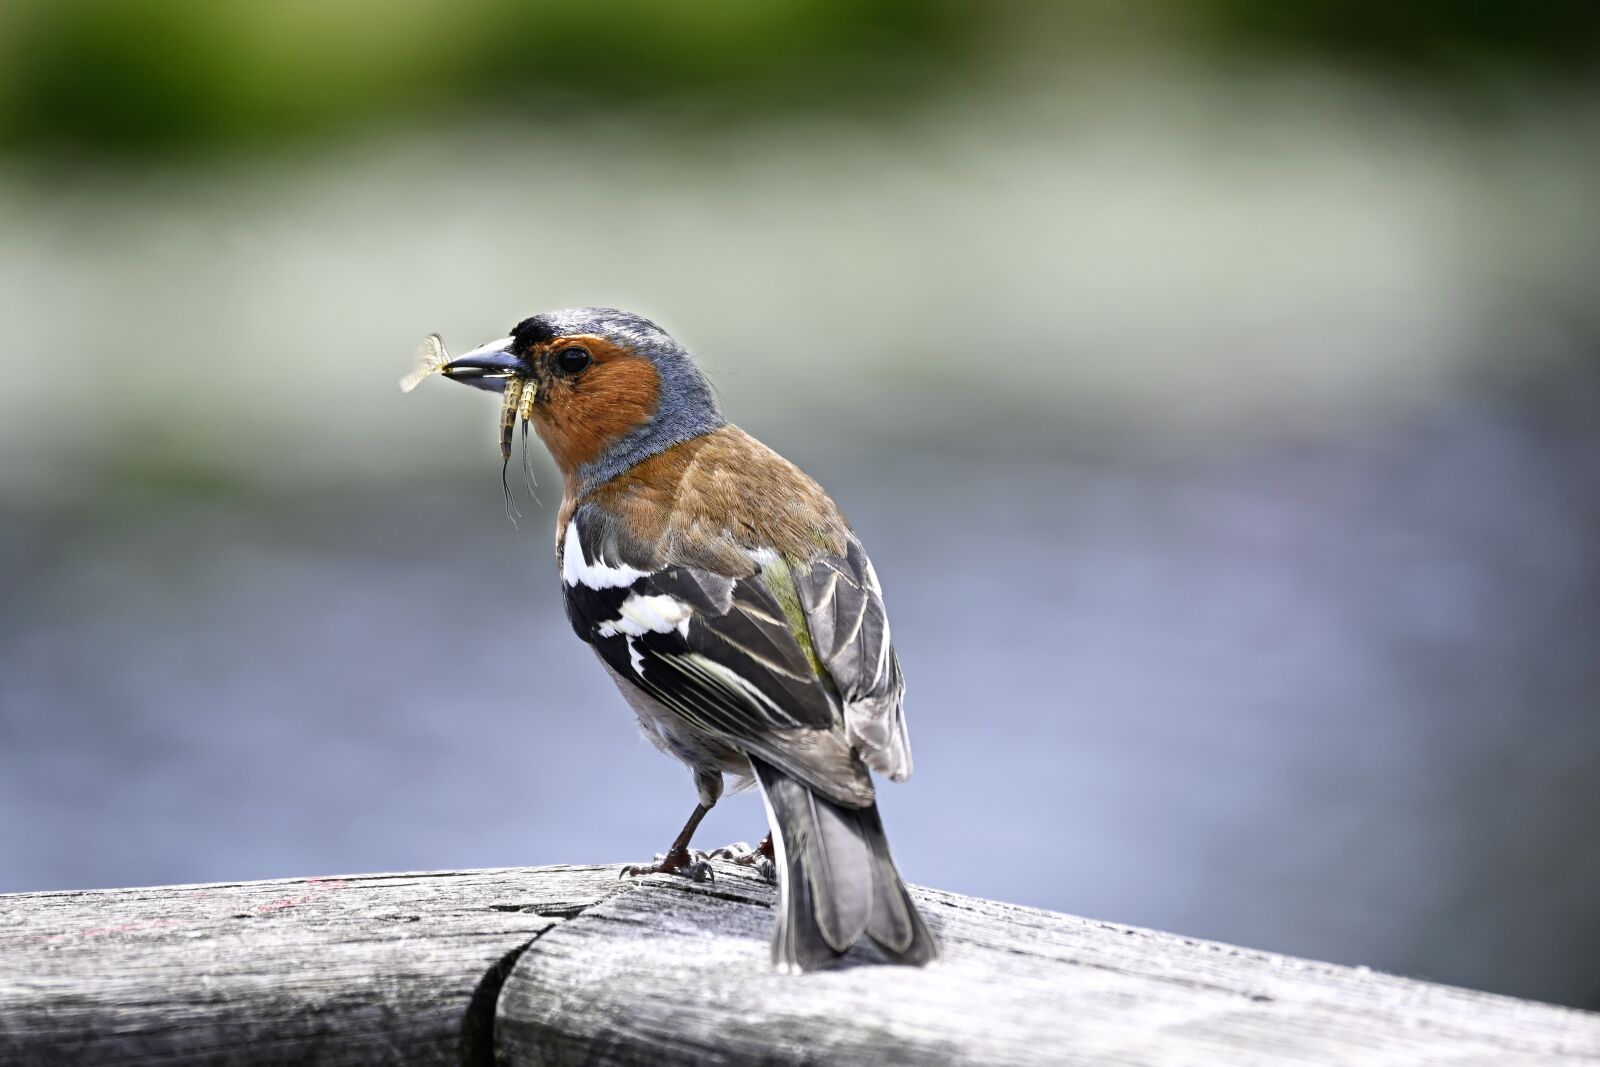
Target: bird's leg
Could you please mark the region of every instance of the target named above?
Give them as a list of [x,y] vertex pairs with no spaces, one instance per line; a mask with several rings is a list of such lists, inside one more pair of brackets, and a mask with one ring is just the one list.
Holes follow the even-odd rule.
[[664,855],[656,862],[646,865],[629,865],[622,868],[621,877],[631,877],[656,873],[684,873],[698,882],[711,878],[710,866],[689,851],[688,846],[696,829],[710,809],[710,805],[699,803],[683,828]]
[[683,829],[664,855],[653,864],[624,866],[620,876],[627,877],[655,873],[681,873],[695,881],[710,881],[714,875],[704,853],[691,852],[688,847],[694,833],[705,816],[717,802],[725,788],[721,771],[708,768],[693,768],[699,802]]

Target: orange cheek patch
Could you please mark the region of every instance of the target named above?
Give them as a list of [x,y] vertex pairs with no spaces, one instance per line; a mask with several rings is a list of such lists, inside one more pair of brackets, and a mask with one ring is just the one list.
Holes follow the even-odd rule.
[[598,458],[608,447],[656,413],[661,388],[659,375],[650,360],[629,354],[603,342],[584,341],[597,362],[575,380],[557,380],[550,382],[546,402],[536,407],[535,414],[538,431],[561,469],[567,473]]

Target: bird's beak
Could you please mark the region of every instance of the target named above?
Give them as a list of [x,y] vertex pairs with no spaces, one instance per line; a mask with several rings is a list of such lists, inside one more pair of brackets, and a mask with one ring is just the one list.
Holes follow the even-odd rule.
[[484,390],[500,393],[505,391],[510,376],[522,369],[522,363],[509,351],[513,338],[506,337],[485,344],[444,365],[440,371],[446,378]]

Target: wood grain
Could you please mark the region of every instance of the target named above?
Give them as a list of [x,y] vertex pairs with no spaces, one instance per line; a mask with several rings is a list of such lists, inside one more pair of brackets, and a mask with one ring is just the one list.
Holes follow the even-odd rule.
[[775,976],[767,965],[774,891],[738,867],[719,863],[711,886],[655,876],[539,939],[519,959],[501,994],[497,1039],[509,1062],[519,1064],[1050,1064],[1361,1064],[1556,1065],[1600,1062],[1600,1016],[1544,1005],[929,890],[912,891],[945,948],[945,960],[929,970],[870,965],[866,952],[847,958],[843,969],[800,976]]
[[386,875],[197,886],[0,896],[0,1064],[407,1064],[492,1062],[494,996],[512,958],[536,937],[622,886],[613,867],[565,867],[501,871]]
[[711,884],[663,876],[618,882],[616,866],[541,868],[0,896],[0,1064],[802,1064],[1357,1064],[1600,1065],[1599,1015],[928,890],[912,890],[945,947],[945,961],[927,970],[875,965],[868,949],[857,949],[839,969],[801,976],[771,974],[767,957],[775,891],[742,867],[719,862]]

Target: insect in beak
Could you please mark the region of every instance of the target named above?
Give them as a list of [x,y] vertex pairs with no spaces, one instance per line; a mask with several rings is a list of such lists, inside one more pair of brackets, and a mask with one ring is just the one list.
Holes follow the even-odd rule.
[[503,404],[500,419],[500,449],[503,460],[509,462],[515,425],[519,419],[525,424],[531,419],[537,394],[537,383],[531,379],[514,376],[505,379]]
[[503,460],[509,462],[515,426],[519,420],[525,424],[531,419],[537,394],[537,382],[523,375],[524,365],[508,350],[513,338],[505,337],[479,347],[452,361],[439,334],[430,334],[417,351],[414,370],[400,380],[400,388],[407,393],[435,373],[473,387],[504,394],[499,426],[500,449]]
[[504,392],[511,376],[521,369],[521,364],[509,350],[512,339],[507,337],[476,348],[459,359],[452,360],[442,339],[438,334],[429,334],[415,353],[413,370],[399,381],[402,392],[409,393],[434,373],[487,391]]
[[488,391],[505,392],[514,375],[523,369],[521,362],[509,350],[512,339],[507,337],[483,345],[455,360],[443,363],[439,370],[446,378]]
[[403,393],[410,393],[423,381],[434,374],[442,372],[443,367],[449,360],[449,355],[442,338],[439,334],[435,333],[427,336],[415,352],[413,359],[413,369],[399,380],[399,387]]

